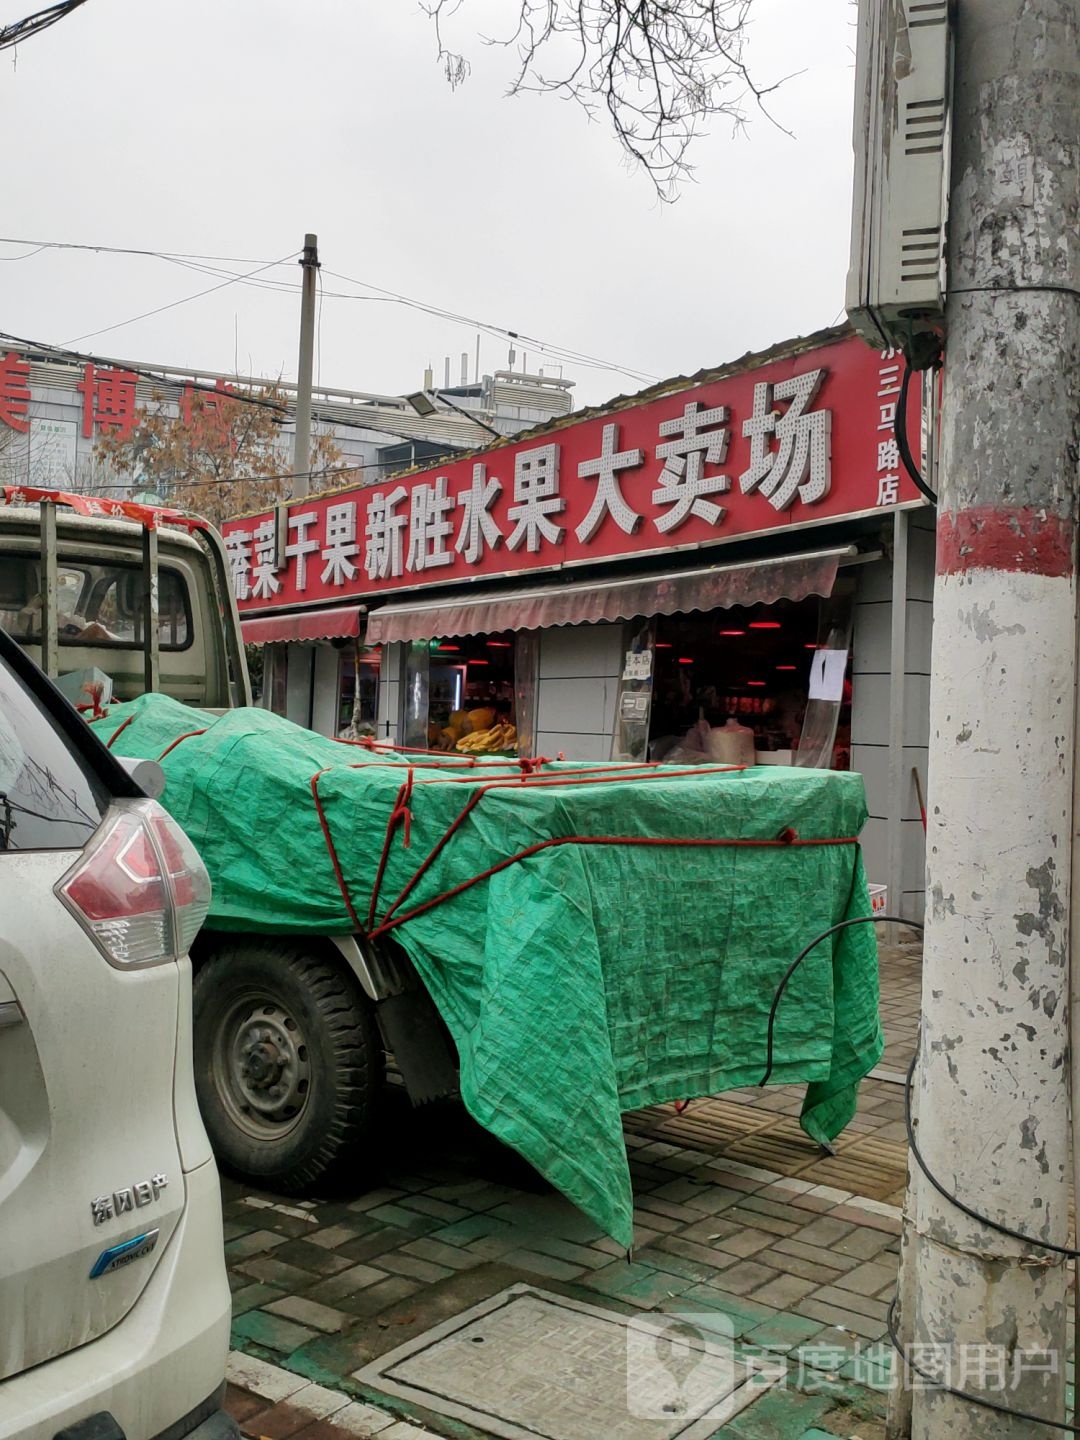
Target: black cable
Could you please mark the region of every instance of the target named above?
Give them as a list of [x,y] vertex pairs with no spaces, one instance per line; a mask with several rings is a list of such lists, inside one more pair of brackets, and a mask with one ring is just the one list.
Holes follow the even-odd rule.
[[767,1085],[774,1066],[774,1028],[778,1008],[788,983],[807,956],[818,944],[838,932],[856,924],[888,922],[902,924],[921,931],[925,928],[921,923],[896,916],[874,914],[846,919],[830,927],[811,940],[790,965],[783,977],[772,1001],[767,1028],[767,1066],[759,1086]]
[[[919,1058],[918,1049],[909,1066],[905,1080],[905,1123],[909,1145],[919,1168],[942,1198],[980,1225],[1014,1240],[1073,1259],[1080,1258],[1080,1250],[1045,1241],[1003,1225],[981,1214],[949,1192],[931,1171],[917,1144],[911,1110],[911,1095],[914,1072]],[[942,1383],[940,1379],[911,1361],[897,1331],[895,1319],[900,1297],[894,1296],[887,1313],[886,1321],[889,1340],[908,1368],[942,1392],[962,1401],[1009,1417],[1071,1434],[1080,1435],[1080,1425],[1072,1422],[1053,1420],[963,1391]],[[830,936],[853,925],[891,922],[903,924],[920,931],[926,929],[921,922],[888,915],[871,915],[850,918],[833,925],[813,939],[789,966],[774,997],[769,1018],[767,1042],[768,1065],[760,1085],[767,1082],[773,1067],[773,1032],[776,1012],[788,982],[811,950]]]
[[939,498],[926,483],[914,460],[907,436],[907,401],[910,379],[913,371],[905,355],[905,366],[893,423],[893,431],[900,457],[910,477],[923,496],[936,506]]
[[0,51],[9,48],[55,24],[83,4],[86,0],[59,0],[59,2],[9,25],[0,28]]
[[940,1391],[964,1402],[997,1412],[1010,1418],[1021,1420],[1072,1434],[1080,1434],[1080,1425],[1070,1422],[1047,1419],[1031,1412],[1023,1411],[947,1385],[931,1373],[923,1369],[911,1361],[897,1331],[895,1318],[899,1298],[895,1295],[887,1311],[886,1322],[889,1339],[897,1353],[902,1356],[906,1367]]

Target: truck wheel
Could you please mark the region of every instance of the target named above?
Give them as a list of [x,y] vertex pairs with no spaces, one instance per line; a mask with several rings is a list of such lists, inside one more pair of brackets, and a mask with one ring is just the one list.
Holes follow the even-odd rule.
[[238,1178],[289,1194],[304,1193],[335,1170],[370,1129],[384,1062],[371,1007],[351,975],[315,956],[304,944],[246,939],[217,941],[195,977],[193,999],[195,1085],[204,1122],[220,1166]]

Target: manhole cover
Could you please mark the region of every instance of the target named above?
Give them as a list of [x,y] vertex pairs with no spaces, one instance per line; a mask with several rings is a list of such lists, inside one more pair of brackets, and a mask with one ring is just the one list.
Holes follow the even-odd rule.
[[705,1440],[780,1376],[753,1369],[736,1355],[721,1314],[624,1316],[519,1284],[417,1337],[358,1372],[353,1377],[361,1383],[512,1440]]

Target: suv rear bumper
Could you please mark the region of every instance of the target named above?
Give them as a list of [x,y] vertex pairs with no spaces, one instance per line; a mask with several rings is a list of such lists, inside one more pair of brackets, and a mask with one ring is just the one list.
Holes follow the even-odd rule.
[[[0,1383],[0,1440],[52,1440],[58,1432],[102,1411],[113,1417],[127,1440],[223,1440],[234,1432],[227,1418],[216,1407],[227,1359],[231,1305],[224,1264],[220,1192],[216,1168],[211,1162],[185,1174],[186,1204],[181,1219],[142,1294],[122,1321],[99,1339]],[[178,1418],[191,1417],[192,1429],[177,1432]],[[215,1396],[215,1410],[207,1416],[206,1396]]]

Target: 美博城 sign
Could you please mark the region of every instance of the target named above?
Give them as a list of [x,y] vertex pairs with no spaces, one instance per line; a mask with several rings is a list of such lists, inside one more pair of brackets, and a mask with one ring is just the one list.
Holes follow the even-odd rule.
[[[755,534],[919,502],[919,494],[901,466],[893,431],[903,359],[871,351],[856,338],[848,338],[557,427],[407,476],[289,504],[282,567],[273,512],[226,522],[223,527],[238,607],[247,612],[509,574],[534,572],[679,548],[708,547]],[[909,400],[908,431],[918,451],[919,409],[917,384]]]

